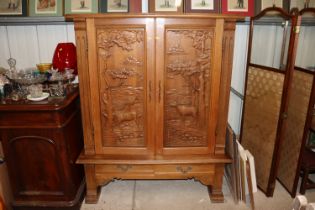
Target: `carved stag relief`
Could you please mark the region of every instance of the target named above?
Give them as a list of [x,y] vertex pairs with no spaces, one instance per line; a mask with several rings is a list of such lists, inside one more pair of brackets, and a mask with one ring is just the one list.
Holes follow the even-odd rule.
[[213,38],[213,30],[199,30],[167,30],[166,35],[166,46],[167,54],[165,58],[166,66],[165,119],[165,138],[164,145],[168,147],[177,146],[207,146],[207,131],[209,107],[210,78],[211,56],[211,50]]
[[97,40],[99,63],[99,76],[101,87],[101,110],[102,114],[103,142],[103,146],[144,146],[144,124],[143,126],[144,117],[143,113],[144,107],[144,88],[143,90],[144,82],[143,76],[144,74],[143,64],[144,52],[144,29],[119,29],[115,30],[109,29],[99,29],[97,35]]

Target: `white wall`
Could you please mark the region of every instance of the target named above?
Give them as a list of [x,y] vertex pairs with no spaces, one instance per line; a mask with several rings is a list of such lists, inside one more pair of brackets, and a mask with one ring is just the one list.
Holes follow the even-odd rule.
[[75,42],[74,29],[73,23],[68,25],[40,25],[18,26],[0,26],[0,46],[2,46],[0,52],[0,66],[5,68],[9,68],[7,61],[10,57],[12,57],[17,60],[17,69],[21,69],[31,67],[35,67],[37,63],[44,63],[51,62],[54,52],[56,45],[61,42]]
[[315,68],[315,26],[311,26],[304,27],[302,25],[300,32],[299,39],[299,43],[297,52],[296,65],[297,66],[305,68],[311,67]]
[[240,126],[242,114],[243,99],[244,91],[245,77],[245,73],[247,61],[248,40],[249,32],[249,25],[243,24],[238,24],[236,27],[235,37],[234,52],[233,62],[232,77],[231,86],[233,90],[230,95],[229,113],[228,120],[230,125],[236,134],[240,134]]

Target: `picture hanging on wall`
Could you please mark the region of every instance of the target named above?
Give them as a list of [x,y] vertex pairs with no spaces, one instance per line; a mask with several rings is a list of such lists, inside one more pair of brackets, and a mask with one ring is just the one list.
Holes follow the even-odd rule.
[[129,0],[109,0],[105,1],[100,1],[99,4],[99,11],[103,13],[109,12],[110,13],[124,13],[129,12]]
[[65,14],[72,14],[89,13],[98,13],[98,0],[65,0],[64,7],[65,5]]
[[246,16],[253,16],[254,14],[254,0],[222,0],[222,13],[225,14],[232,14]]
[[29,5],[28,10],[29,12],[29,16],[62,16],[63,14],[63,0],[29,0]]
[[0,0],[0,16],[26,16],[27,14],[27,0]]
[[277,7],[281,8],[287,12],[289,12],[289,9],[290,1],[286,0],[256,0],[255,3],[255,13],[256,15],[263,10],[270,7]]
[[182,13],[183,11],[183,1],[181,0],[149,0],[149,12],[154,13]]
[[142,0],[133,0],[129,1],[129,12],[134,13],[142,13]]
[[220,9],[219,10],[220,4],[219,6],[219,1],[211,0],[185,0],[185,12],[188,13],[192,12],[193,13],[219,13]]
[[304,9],[305,8],[315,8],[315,0],[291,0],[290,6],[290,10],[294,8],[296,8],[300,10]]

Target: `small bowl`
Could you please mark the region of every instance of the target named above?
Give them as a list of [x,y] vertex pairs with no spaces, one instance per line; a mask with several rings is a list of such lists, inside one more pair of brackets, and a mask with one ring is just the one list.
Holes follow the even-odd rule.
[[51,69],[52,65],[52,63],[41,63],[36,65],[38,69],[41,73],[43,73]]

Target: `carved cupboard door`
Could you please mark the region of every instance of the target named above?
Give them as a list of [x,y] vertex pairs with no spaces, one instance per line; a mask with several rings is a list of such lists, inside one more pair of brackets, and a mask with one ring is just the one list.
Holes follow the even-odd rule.
[[153,154],[154,137],[153,128],[154,117],[147,113],[154,113],[154,108],[152,92],[154,87],[154,22],[153,18],[115,19],[88,19],[87,30],[89,48],[90,72],[91,98],[95,145],[96,154],[139,154],[146,155]]
[[220,67],[216,66],[220,61],[220,54],[216,60],[214,59],[216,51],[222,54],[221,43],[215,44],[221,40],[215,34],[223,31],[222,20],[220,26],[217,20],[209,19],[177,19],[157,18],[156,29],[156,64],[157,73],[156,77],[157,91],[157,126],[159,130],[156,135],[158,140],[157,143],[157,153],[162,154],[213,154],[215,145],[215,131],[217,123],[218,101],[220,78]]

